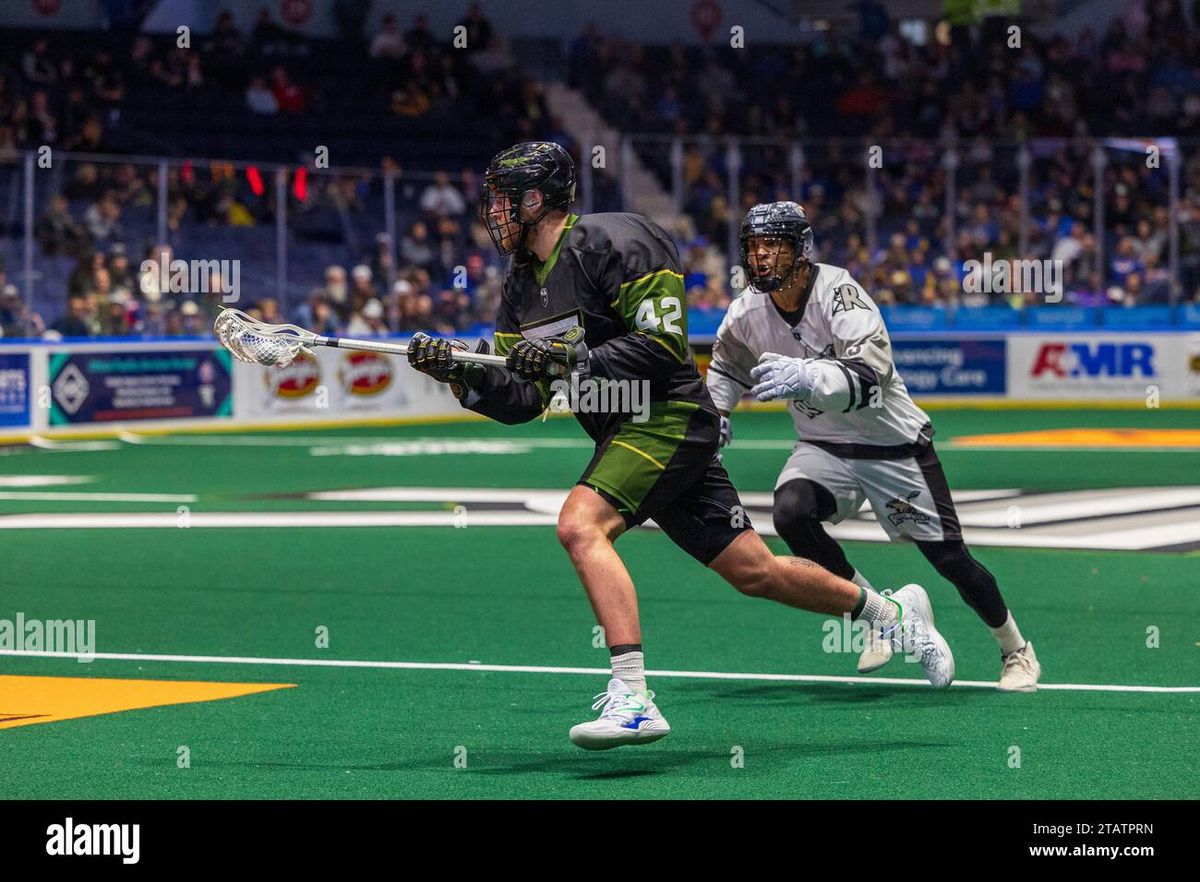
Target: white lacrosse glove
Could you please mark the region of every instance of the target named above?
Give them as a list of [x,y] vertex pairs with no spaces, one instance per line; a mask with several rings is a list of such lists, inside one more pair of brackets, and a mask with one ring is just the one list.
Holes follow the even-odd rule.
[[806,400],[813,391],[815,379],[809,371],[806,360],[784,356],[768,352],[761,356],[758,364],[751,369],[751,377],[758,382],[750,391],[760,401],[768,401],[781,398]]

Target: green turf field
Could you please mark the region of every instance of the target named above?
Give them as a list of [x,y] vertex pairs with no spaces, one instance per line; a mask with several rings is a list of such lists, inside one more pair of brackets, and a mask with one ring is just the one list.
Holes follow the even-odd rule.
[[[1200,691],[1130,691],[1127,687],[1200,687],[1200,557],[1197,553],[979,546],[1042,661],[1047,688],[1034,695],[1002,695],[985,686],[998,675],[998,651],[985,627],[911,547],[849,542],[850,559],[879,586],[918,580],[928,587],[963,683],[940,693],[912,682],[920,673],[899,659],[863,683],[820,678],[854,678],[854,654],[823,652],[823,618],[742,597],[649,528],[619,541],[640,592],[647,662],[652,683],[674,732],[656,745],[589,755],[567,742],[567,728],[594,715],[589,700],[606,685],[607,651],[594,646],[591,612],[549,524],[498,527],[487,520],[508,510],[503,500],[447,501],[308,498],[309,492],[412,487],[567,489],[590,458],[584,435],[569,419],[511,428],[479,422],[348,430],[148,437],[56,449],[9,448],[0,457],[0,515],[89,514],[73,528],[52,517],[0,532],[0,619],[94,619],[99,657],[87,664],[64,658],[0,655],[0,797],[13,798],[897,798],[1194,798],[1199,777]],[[1041,491],[1200,485],[1200,450],[1180,449],[968,449],[952,442],[964,435],[1060,428],[1196,429],[1198,411],[938,411],[933,413],[941,457],[955,491],[1006,488]],[[295,685],[240,697],[172,704],[170,684],[157,706],[64,720],[92,691],[64,678]],[[726,463],[739,490],[769,492],[789,446],[790,420],[778,413],[739,414]],[[337,515],[395,517],[387,526],[305,526]],[[93,696],[124,695],[121,684],[97,684]],[[258,526],[261,516],[290,514],[281,526]],[[147,515],[117,527],[114,514]],[[243,521],[212,520],[218,513],[242,513]],[[45,475],[83,480],[48,484]]]

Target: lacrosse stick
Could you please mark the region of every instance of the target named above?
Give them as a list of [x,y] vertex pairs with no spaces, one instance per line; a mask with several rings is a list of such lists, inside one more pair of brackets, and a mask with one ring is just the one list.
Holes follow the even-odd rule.
[[[256,320],[240,310],[226,308],[215,318],[214,329],[217,339],[238,360],[249,363],[280,367],[290,365],[301,351],[312,354],[311,345],[401,355],[407,354],[407,346],[398,343],[320,336],[292,324],[270,324]],[[500,366],[507,365],[504,356],[477,353],[455,349],[450,353],[454,361]]]

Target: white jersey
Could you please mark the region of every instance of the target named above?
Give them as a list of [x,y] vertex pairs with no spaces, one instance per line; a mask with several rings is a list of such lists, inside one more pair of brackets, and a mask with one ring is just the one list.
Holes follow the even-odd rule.
[[765,352],[806,359],[816,379],[815,388],[807,398],[788,401],[799,440],[836,445],[844,455],[889,458],[903,453],[876,449],[926,444],[931,436],[929,417],[912,401],[894,363],[890,340],[877,306],[845,269],[827,264],[814,263],[800,321],[793,327],[783,316],[769,295],[747,288],[733,301],[719,328],[707,377],[708,390],[719,410],[730,413],[753,384],[750,372]]

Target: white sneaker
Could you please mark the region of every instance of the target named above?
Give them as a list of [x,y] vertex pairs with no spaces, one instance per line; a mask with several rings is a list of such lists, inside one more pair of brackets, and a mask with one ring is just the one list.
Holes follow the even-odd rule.
[[955,670],[953,656],[947,643],[935,628],[932,608],[926,591],[918,584],[908,584],[895,592],[891,597],[903,607],[902,621],[889,629],[893,648],[920,662],[926,677],[935,688],[944,688],[953,682]]
[[1031,642],[1027,642],[1025,646],[1021,649],[1002,657],[1002,670],[997,690],[1004,692],[1036,692],[1041,669]]
[[666,736],[671,728],[653,701],[654,693],[635,693],[621,680],[614,677],[608,683],[607,692],[596,695],[593,710],[602,709],[599,719],[572,727],[569,734],[570,740],[579,747],[589,750],[604,750],[628,744],[647,744]]
[[861,674],[868,674],[881,668],[889,662],[893,656],[894,651],[890,640],[884,638],[880,629],[874,628],[868,633],[866,647],[859,657],[856,670]]
[[[893,656],[894,652],[891,641],[883,636],[882,629],[877,626],[873,626],[866,635],[866,645],[858,660],[857,671],[861,674],[868,674],[881,668],[889,662]],[[880,593],[889,596],[893,593],[889,588]]]

